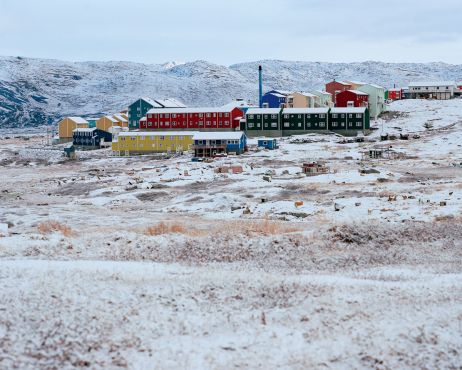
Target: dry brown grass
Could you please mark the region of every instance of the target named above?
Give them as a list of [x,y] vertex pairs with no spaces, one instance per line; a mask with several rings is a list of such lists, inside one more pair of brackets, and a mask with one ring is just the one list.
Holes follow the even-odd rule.
[[185,224],[178,222],[161,222],[153,226],[148,227],[145,231],[145,235],[154,236],[173,234],[180,234],[189,236],[198,237],[213,235],[227,236],[238,235],[279,235],[303,231],[301,229],[287,223],[278,221],[273,221],[266,218],[261,220],[245,221],[222,221],[218,224],[206,225],[202,228],[198,228],[194,226]]
[[148,227],[145,232],[146,235],[152,236],[156,236],[170,234],[181,234],[191,236],[201,236],[204,231],[193,228],[188,228],[183,224],[179,222],[161,222],[153,226]]
[[73,233],[72,229],[68,226],[64,224],[57,221],[47,221],[40,223],[38,226],[38,231],[42,234],[48,234],[56,232],[60,232],[62,234],[67,237],[69,237],[73,235]]
[[295,225],[279,221],[273,221],[266,218],[262,220],[242,221],[229,221],[220,225],[220,227],[213,231],[215,234],[252,235],[279,235],[297,232],[301,231],[301,229],[294,226]]

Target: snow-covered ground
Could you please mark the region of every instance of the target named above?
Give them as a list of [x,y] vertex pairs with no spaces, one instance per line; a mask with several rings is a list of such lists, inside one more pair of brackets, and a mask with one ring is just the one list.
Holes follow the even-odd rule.
[[[209,163],[192,163],[190,155],[166,159],[148,157],[112,158],[109,151],[79,152],[77,161],[66,161],[58,151],[38,149],[43,141],[42,137],[0,139],[0,368],[70,368],[74,367],[147,369],[310,368],[458,368],[462,362],[462,217],[462,100],[447,101],[405,101],[392,103],[390,116],[376,122],[377,129],[362,143],[342,143],[338,136],[306,135],[306,144],[295,143],[294,138],[283,138],[279,150],[251,152],[239,157],[222,158]],[[321,159],[330,167],[330,173],[310,178],[301,174],[301,163]],[[390,147],[402,157],[394,160],[365,160],[361,154],[371,148]],[[215,168],[230,164],[243,166],[242,174],[219,174]],[[377,141],[382,132],[391,134],[410,133],[410,140]],[[271,172],[271,183],[262,178]]]

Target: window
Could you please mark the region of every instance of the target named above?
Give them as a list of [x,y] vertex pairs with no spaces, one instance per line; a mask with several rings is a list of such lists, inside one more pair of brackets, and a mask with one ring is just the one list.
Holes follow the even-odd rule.
[[151,121],[150,123],[149,121],[148,126],[151,127],[152,125]]
[[165,137],[163,136],[159,136],[159,140],[162,140],[163,141]]
[[171,116],[169,114],[165,114],[165,118],[169,118]]
[[332,118],[337,119],[338,118],[338,114],[332,114]]
[[221,121],[219,121],[219,126],[222,126],[223,122]]
[[320,127],[324,128],[325,126],[325,122],[319,122],[319,127]]
[[145,140],[145,137],[144,136],[140,136],[140,140]]
[[341,114],[341,118],[345,118],[345,114]]
[[277,122],[272,122],[271,125],[271,127],[275,128],[279,126],[278,125]]
[[311,127],[311,123],[309,122],[308,121],[306,125],[309,129]]
[[356,118],[362,118],[362,114],[356,114]]
[[225,113],[225,117],[229,117],[229,113]]
[[302,122],[298,122],[298,127],[301,128],[302,126]]
[[264,117],[266,120],[268,117],[268,115],[265,114]]
[[353,115],[351,114],[348,115],[349,118],[353,118]]
[[248,128],[253,128],[254,126],[254,124],[252,123],[248,123]]
[[163,114],[160,114],[160,118],[163,118]]
[[224,121],[225,126],[226,125],[229,125],[229,121]]
[[299,114],[298,117],[300,119],[303,117]]
[[217,116],[216,113],[213,113],[213,117],[216,117]]
[[273,119],[277,119],[277,115],[271,115],[272,120]]
[[154,140],[155,137],[154,136],[150,136],[150,140]]
[[199,116],[201,119],[203,117],[203,113],[200,113]]
[[319,117],[320,119],[324,119],[325,118],[325,114],[320,114]]
[[357,122],[356,125],[358,127],[362,127],[362,123],[361,122]]
[[211,116],[210,112],[209,114],[208,112],[206,115],[207,118],[210,118]]
[[203,126],[203,121],[199,121],[199,126]]
[[133,141],[136,140],[136,137],[131,137],[132,142]]
[[[254,115],[249,115],[248,118],[250,119],[254,119]],[[220,115],[221,117],[221,114]]]
[[260,119],[262,117],[259,115],[257,115],[257,119]]
[[338,127],[338,123],[336,122],[332,122],[332,127]]
[[290,122],[284,122],[284,127],[288,128],[290,126],[289,123]]
[[177,118],[177,115],[176,114],[172,114],[172,118]]
[[170,141],[173,141],[174,140],[174,136],[170,136]]

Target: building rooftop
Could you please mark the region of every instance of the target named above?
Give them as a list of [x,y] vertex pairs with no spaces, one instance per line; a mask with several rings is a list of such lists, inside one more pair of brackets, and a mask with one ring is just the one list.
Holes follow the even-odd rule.
[[370,86],[377,89],[381,89],[385,90],[386,89],[382,86],[376,84],[368,83],[366,84],[364,84],[360,87],[358,88],[361,88],[365,86]]
[[83,118],[81,117],[66,117],[69,119],[78,124],[88,124],[89,122]]
[[285,114],[326,114],[329,112],[329,108],[325,108],[322,107],[318,108],[285,108],[282,113]]
[[116,120],[113,116],[107,115],[105,116],[103,116],[112,122],[114,123],[118,122],[117,119]]
[[225,106],[221,107],[215,107],[193,108],[165,108],[161,110],[156,109],[152,109],[147,112],[149,114],[177,114],[200,113],[229,113],[236,107],[232,106],[232,107]]
[[251,108],[247,111],[247,115],[252,114],[279,114],[282,108]]
[[155,130],[157,131],[133,131],[123,132],[119,133],[119,137],[126,137],[147,136],[192,136],[199,132],[195,131],[159,131]]
[[118,121],[121,122],[128,122],[128,120],[121,114],[116,114],[112,116]]
[[358,90],[346,90],[349,92],[359,95],[363,95],[367,96],[370,95],[366,93]]
[[298,92],[298,91],[293,93],[290,95],[294,94],[298,94],[308,97],[316,97],[318,96],[309,92]]
[[456,85],[454,81],[414,81],[410,83],[409,82],[409,87],[427,87],[446,86],[454,86]]
[[327,95],[332,96],[332,94],[325,91],[318,90],[314,90],[316,91],[313,91],[313,94],[320,96],[321,95]]
[[240,131],[238,132],[198,132],[194,135],[193,139],[196,140],[240,140],[244,134],[244,132]]
[[155,101],[161,105],[165,108],[186,108],[186,105],[185,105],[179,101],[173,98],[168,98],[164,99],[156,99]]
[[342,113],[363,113],[365,112],[367,108],[365,107],[337,107],[335,108],[331,108],[331,113],[335,114]]
[[77,128],[72,131],[75,132],[92,132],[98,129],[95,127],[93,128]]

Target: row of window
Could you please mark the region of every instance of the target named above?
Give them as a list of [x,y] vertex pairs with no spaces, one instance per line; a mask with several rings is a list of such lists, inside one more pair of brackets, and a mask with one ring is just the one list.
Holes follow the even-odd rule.
[[[312,126],[310,122],[307,122],[306,127],[310,128],[313,127],[325,128],[326,127],[326,123],[324,122],[319,122],[317,126],[316,124]],[[283,126],[286,128],[289,128],[290,126],[290,122],[284,122]],[[298,122],[297,125],[298,128],[302,128],[303,127],[303,123],[302,122]]]
[[[348,125],[348,127],[352,127],[357,126],[355,127],[360,128],[362,127],[362,123],[360,122],[355,122],[357,123],[351,122],[349,122]],[[339,127],[339,123],[337,122],[332,122],[332,127]],[[345,122],[340,122],[340,127],[345,127]]]
[[[314,117],[323,119],[326,118],[326,114],[315,114]],[[290,114],[285,114],[283,115],[285,119],[294,118],[295,116],[294,114],[288,115]],[[256,116],[257,120],[261,118],[261,115],[249,115],[248,116],[249,119],[254,119],[255,117]],[[357,112],[356,117],[357,118],[362,118],[362,114]],[[271,119],[276,119],[279,117],[276,115],[271,115]],[[333,119],[334,118],[338,118],[339,114],[332,114]],[[299,114],[298,113],[297,118],[301,119],[303,115]],[[353,118],[353,114],[348,114],[348,118]],[[306,114],[307,118],[311,118],[311,114]],[[341,118],[345,118],[345,114],[340,114]],[[263,115],[265,119],[267,119],[269,115]]]
[[[254,127],[254,123],[250,122],[248,124],[248,128],[252,128],[256,127],[257,128],[261,128],[261,125],[258,121]],[[277,128],[278,126],[278,122],[271,122],[271,127],[273,128]],[[269,127],[268,123],[265,123],[264,126],[266,128],[268,128]]]
[[[332,118],[335,119],[340,118],[338,117],[342,118],[345,118],[345,114],[332,114]],[[360,113],[356,113],[358,114],[355,114],[355,118],[362,119],[363,117],[364,116]],[[348,114],[348,118],[353,118],[353,114]]]
[[[271,116],[271,119],[277,119],[278,117],[278,115],[274,114],[271,115],[265,114],[262,116],[266,119],[268,119],[269,116]],[[249,120],[250,119],[254,119],[255,115],[248,115]],[[259,114],[257,115],[256,116],[257,119],[261,119],[261,115]]]
[[[314,114],[314,117],[317,118],[325,119],[326,118],[326,114]],[[295,118],[296,115],[292,114],[284,114],[284,118],[288,119],[289,117],[291,118]],[[303,115],[299,114],[298,113],[297,118],[301,119]],[[312,115],[310,114],[306,114],[307,119],[308,118],[311,118]]]
[[[192,118],[193,116],[202,118],[204,117],[204,113],[196,113],[194,114],[190,113],[174,114],[170,114],[166,113],[164,114],[160,113],[162,114],[147,114],[148,118],[174,118],[181,117],[186,118],[189,114],[189,118]],[[217,113],[205,113],[205,117],[207,118],[211,118],[211,117],[215,118],[217,117]],[[228,117],[231,115],[228,113],[218,113],[218,117]]]
[[[419,91],[423,89],[424,88],[418,87],[413,87],[412,90],[415,91]],[[440,90],[440,86],[438,86],[437,85],[436,90]],[[449,86],[446,86],[445,89],[448,90],[449,90]],[[425,87],[425,90],[429,90],[429,87]],[[434,90],[434,87],[433,88]]]
[[[218,125],[221,126],[226,125],[224,126],[229,126],[230,122],[228,121],[219,121]],[[159,126],[163,126],[168,127],[170,126],[170,122],[161,122],[160,121]],[[171,125],[173,127],[177,126],[178,125],[176,124],[181,125],[181,122],[178,122],[178,124],[175,120]],[[208,121],[206,122],[206,126],[212,126],[212,122]],[[204,122],[203,121],[199,121],[198,124],[199,126],[203,126],[204,124]],[[148,122],[148,126],[151,127],[155,124],[151,123],[153,122]],[[186,121],[183,121],[182,125],[185,126],[187,125]],[[156,124],[154,125],[156,126],[158,125]]]
[[[307,128],[326,128],[326,122],[319,122],[317,126],[316,124],[312,125],[309,121],[306,125]],[[248,123],[248,128],[250,129],[257,128],[261,128],[261,124],[258,122],[255,124],[251,122]],[[363,123],[358,121],[359,122],[349,122],[348,125],[350,127],[362,127]],[[284,128],[290,128],[291,126],[290,122],[284,122],[283,124]],[[295,127],[302,128],[303,128],[303,124],[302,122],[298,122]],[[272,128],[276,128],[278,127],[277,122],[272,122],[271,125]],[[339,122],[332,122],[332,127],[339,127]],[[340,127],[345,127],[345,122],[340,122]],[[268,124],[266,122],[263,127],[268,128]]]
[[239,144],[239,140],[196,140],[196,145],[213,145],[232,144]]
[[[140,141],[141,140],[144,141],[146,136],[131,136],[129,140],[136,141],[138,137]],[[155,140],[156,137],[160,139],[161,141],[165,140],[165,136],[153,136],[149,136],[150,140]],[[175,136],[169,136],[169,140],[172,141],[175,139]],[[128,138],[126,137],[120,137],[121,142],[122,141],[124,141]],[[180,140],[184,140],[184,136],[178,136],[179,141]]]

